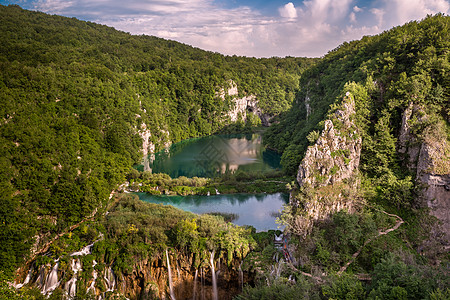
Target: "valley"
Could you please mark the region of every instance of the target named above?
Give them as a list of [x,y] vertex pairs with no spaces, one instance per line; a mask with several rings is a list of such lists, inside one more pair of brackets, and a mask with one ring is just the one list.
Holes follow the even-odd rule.
[[320,58],[292,57],[257,58],[228,56],[151,36],[128,34],[103,25],[60,16],[25,10],[16,5],[0,6],[0,200],[0,299],[417,299],[448,299],[450,295],[449,249],[450,169],[450,49],[449,16],[438,14],[342,45]]

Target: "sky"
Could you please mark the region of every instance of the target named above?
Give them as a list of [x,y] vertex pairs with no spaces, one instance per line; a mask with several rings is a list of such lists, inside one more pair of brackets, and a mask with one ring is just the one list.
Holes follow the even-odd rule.
[[344,42],[359,39],[364,36],[377,34],[398,25],[414,20],[420,20],[428,14],[444,13],[450,15],[450,0],[287,0],[124,0],[0,0],[3,5],[16,4],[26,9],[76,18],[110,26],[132,34],[146,34],[174,40],[203,49],[229,55],[237,55],[259,57],[276,57],[294,56],[321,57]]

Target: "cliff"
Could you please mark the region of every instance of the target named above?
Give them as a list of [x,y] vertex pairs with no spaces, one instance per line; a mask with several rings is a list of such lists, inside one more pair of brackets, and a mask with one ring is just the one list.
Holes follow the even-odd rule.
[[428,208],[430,215],[436,218],[438,222],[432,231],[430,238],[436,240],[440,249],[434,249],[438,252],[444,253],[450,249],[450,146],[445,129],[445,121],[442,120],[430,122],[431,116],[426,114],[426,108],[411,102],[402,114],[402,124],[398,141],[398,151],[403,157],[405,164],[415,175],[415,180],[419,190],[418,206]]
[[332,213],[345,209],[349,211],[353,210],[355,201],[353,197],[358,183],[355,176],[358,169],[361,151],[361,139],[353,119],[355,112],[355,103],[352,95],[347,92],[338,108],[334,111],[324,123],[324,128],[314,145],[309,146],[298,170],[297,181],[300,187],[300,191],[291,194],[291,205],[303,212],[295,216],[295,225],[289,228],[302,235],[306,235],[315,221],[327,219]]
[[252,113],[258,116],[263,126],[271,126],[270,120],[272,116],[266,113],[263,113],[261,109],[258,106],[259,101],[255,95],[250,95],[242,97],[239,97],[239,93],[238,88],[236,84],[233,80],[229,80],[228,83],[229,84],[225,94],[225,89],[221,89],[220,96],[224,101],[226,96],[226,95],[231,98],[232,108],[228,111],[227,115],[233,123],[239,121],[239,120],[246,121],[249,113]]

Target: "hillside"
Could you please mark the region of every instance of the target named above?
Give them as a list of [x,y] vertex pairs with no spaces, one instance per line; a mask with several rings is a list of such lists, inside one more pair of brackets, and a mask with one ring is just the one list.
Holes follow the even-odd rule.
[[[319,276],[317,280],[330,280],[332,286],[322,285],[320,292],[325,298],[346,299],[350,293],[352,299],[446,299],[448,295],[449,272],[444,271],[450,247],[450,116],[450,63],[450,16],[436,15],[391,29],[381,34],[344,44],[329,53],[319,62],[304,73],[292,109],[279,117],[279,124],[275,124],[266,132],[265,143],[283,153],[282,164],[287,172],[296,176],[298,185],[291,193],[290,205],[286,206],[282,218],[288,232],[295,236],[290,250],[300,271]],[[277,289],[304,295],[312,294],[299,286],[290,286],[282,281],[289,277],[287,271],[270,286],[247,290],[242,299],[272,294]]]
[[[265,59],[225,56],[150,36],[134,36],[102,25],[24,10],[17,6],[0,6],[0,195],[0,299],[67,299],[124,298],[135,299],[212,297],[246,299],[442,299],[450,298],[449,252],[450,146],[450,17],[442,15],[430,16],[357,41],[343,44],[320,59],[286,57]],[[205,186],[207,179],[172,179],[164,174],[139,173],[131,167],[140,162],[145,155],[184,139],[231,131],[250,130],[262,124],[271,126],[264,132],[264,143],[281,153],[283,168],[296,182],[280,184],[291,190],[290,201],[281,215],[285,238],[277,246],[273,243],[275,231],[261,232],[227,223],[222,216],[197,215],[164,206],[145,203],[133,195],[117,193],[118,186],[131,177],[136,184],[151,180],[199,188]],[[264,187],[264,173],[254,177],[242,174],[228,174],[230,185],[245,178]],[[15,281],[17,290],[6,283]]]
[[[23,10],[17,6],[0,6],[0,90],[1,186],[0,230],[1,234],[0,268],[10,274],[23,262],[38,236],[42,242],[104,207],[111,190],[123,182],[132,165],[139,162],[149,150],[158,150],[171,143],[188,138],[213,134],[236,122],[241,126],[245,121],[246,106],[233,117],[230,112],[235,111],[236,99],[253,95],[260,114],[269,118],[290,108],[302,70],[315,60],[304,58],[284,58],[260,59],[224,56],[217,53],[208,52],[175,42],[148,36],[135,36],[104,26],[74,19]],[[247,126],[252,126],[254,118],[247,117]],[[233,88],[234,94],[225,92]]]

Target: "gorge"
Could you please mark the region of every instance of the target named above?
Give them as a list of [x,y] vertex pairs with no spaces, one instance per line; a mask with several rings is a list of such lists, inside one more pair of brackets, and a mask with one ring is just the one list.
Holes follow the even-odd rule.
[[0,5],[0,112],[0,299],[408,299],[446,299],[450,297],[449,251],[450,147],[449,17],[439,13],[356,41],[344,43],[321,58],[253,58],[222,55],[151,36],[136,36],[94,23]]

